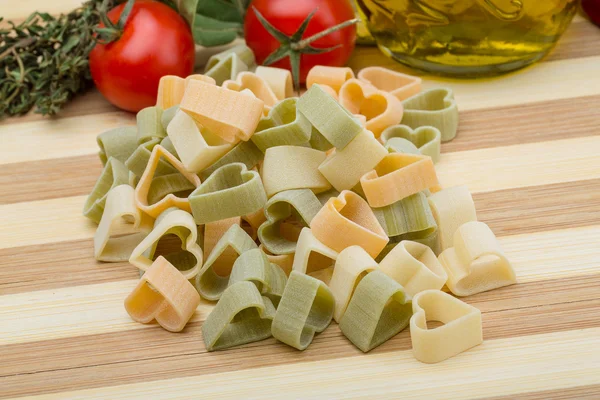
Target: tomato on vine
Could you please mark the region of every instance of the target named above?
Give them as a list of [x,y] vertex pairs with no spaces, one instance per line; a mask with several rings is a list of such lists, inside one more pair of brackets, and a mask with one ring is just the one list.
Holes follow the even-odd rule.
[[101,17],[102,22],[97,29],[99,42],[90,53],[89,60],[91,75],[97,87],[107,100],[121,109],[135,112],[155,104],[160,78],[165,75],[174,75],[185,77],[192,73],[195,59],[194,42],[190,28],[184,19],[175,11],[166,5],[156,1],[144,0],[130,1],[117,6]]
[[245,16],[244,25],[244,34],[247,45],[254,51],[258,63],[292,70],[296,86],[305,80],[309,70],[316,65],[339,66],[345,65],[353,51],[356,37],[356,21],[353,9],[348,0],[254,0]]

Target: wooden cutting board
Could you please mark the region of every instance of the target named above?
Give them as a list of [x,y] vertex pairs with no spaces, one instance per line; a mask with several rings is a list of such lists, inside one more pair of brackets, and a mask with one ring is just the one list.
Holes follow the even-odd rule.
[[[362,354],[344,338],[334,323],[302,353],[271,339],[222,352],[206,353],[200,328],[211,307],[203,304],[183,333],[168,333],[157,326],[133,323],[123,309],[123,300],[135,285],[138,271],[127,263],[103,264],[94,261],[92,247],[93,225],[81,216],[83,202],[101,171],[95,140],[96,134],[121,124],[134,124],[134,116],[114,109],[93,91],[75,100],[57,119],[46,119],[34,114],[2,122],[0,130],[0,399],[38,394],[42,398],[116,399],[121,398],[404,398],[600,398],[600,30],[578,16],[557,48],[544,62],[503,78],[475,81],[452,81],[425,77],[426,86],[452,86],[461,110],[459,137],[444,146],[438,172],[443,185],[467,184],[473,193],[480,220],[486,222],[498,236],[517,273],[519,284],[464,299],[483,311],[485,342],[479,347],[436,365],[421,364],[413,358],[408,330],[368,354]],[[357,49],[351,66],[382,65],[402,70],[401,66],[383,57],[376,48]],[[11,16],[24,17],[34,8],[44,9],[46,2],[30,0],[11,10]],[[68,10],[74,0],[60,0],[52,6]]]

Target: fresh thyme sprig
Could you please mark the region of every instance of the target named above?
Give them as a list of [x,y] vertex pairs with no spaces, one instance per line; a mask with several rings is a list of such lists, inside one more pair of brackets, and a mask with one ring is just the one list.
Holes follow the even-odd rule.
[[91,77],[88,64],[88,54],[95,45],[94,28],[100,19],[99,13],[102,0],[90,0],[77,9],[57,17],[45,13],[35,12],[24,21],[18,24],[7,22],[8,27],[0,28],[0,119],[9,116],[24,114],[33,108],[42,115],[54,115],[76,94],[91,85]]

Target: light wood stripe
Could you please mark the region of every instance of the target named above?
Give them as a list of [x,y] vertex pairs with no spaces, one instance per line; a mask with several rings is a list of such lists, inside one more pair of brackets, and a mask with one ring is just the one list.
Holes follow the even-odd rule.
[[[554,61],[541,63],[524,70],[517,74],[508,75],[501,78],[496,78],[477,80],[453,80],[429,77],[424,83],[424,87],[447,86],[453,89],[458,104],[461,111],[529,103],[594,95],[598,94],[598,87],[600,87],[600,76],[596,73],[598,63],[600,63],[600,56],[593,56],[584,58]],[[507,115],[507,125],[511,120]]]
[[[49,339],[147,328],[149,326],[133,323],[125,312],[122,303],[125,298],[135,285],[135,280],[122,281],[0,296],[0,344],[21,343]],[[504,237],[500,241],[517,274],[520,283],[592,274],[600,272],[600,266],[596,260],[600,259],[600,249],[597,245],[600,239],[600,226]],[[212,306],[205,301],[195,316],[195,320],[203,320]],[[52,319],[50,312],[61,317]]]
[[600,158],[597,153],[600,146],[600,136],[596,136],[545,142],[448,153],[443,153],[436,168],[442,186],[447,187],[462,184],[467,184],[470,190],[474,193],[531,186],[600,178]]
[[[600,398],[600,384],[598,385],[591,385],[568,388],[564,388],[555,390],[541,391],[522,393],[517,397],[521,400],[563,400],[567,399],[590,400],[595,400]],[[515,395],[509,395],[507,396],[502,396],[486,397],[485,400],[511,400],[515,399]]]
[[[467,184],[472,192],[476,193],[531,186],[600,178],[600,160],[596,149],[600,148],[600,136],[596,136],[523,145],[500,147],[443,154],[437,166],[438,175],[444,186]],[[81,215],[85,196],[72,197],[31,202],[0,205],[0,215],[7,215],[7,221],[0,226],[0,249],[63,241],[84,239],[93,237],[96,226]]]
[[31,0],[20,0],[17,2],[13,2],[9,0],[3,0],[4,5],[2,11],[2,17],[8,20],[11,19],[20,19],[24,18],[31,13],[37,10],[46,12],[52,14],[58,14],[66,12],[78,7],[82,2],[82,0],[54,0],[50,2],[49,1]]
[[425,365],[415,360],[409,350],[326,361],[301,363],[233,372],[139,383],[41,396],[37,399],[73,399],[136,398],[173,399],[207,395],[214,398],[280,398],[283,392],[289,398],[317,399],[328,398],[407,398],[466,399],[494,395],[507,395],[539,390],[540,380],[548,390],[595,384],[600,373],[600,328],[586,329],[487,341],[472,350],[439,364]]
[[21,162],[53,159],[98,153],[96,137],[99,133],[118,126],[124,125],[135,124],[135,117],[131,114],[122,112],[111,113],[22,123],[16,123],[0,126],[0,142],[3,146],[0,161],[0,165]]

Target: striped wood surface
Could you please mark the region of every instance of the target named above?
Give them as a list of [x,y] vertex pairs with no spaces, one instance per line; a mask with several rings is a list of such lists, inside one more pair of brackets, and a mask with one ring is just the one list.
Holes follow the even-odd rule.
[[[94,262],[92,247],[93,225],[81,216],[82,203],[101,170],[95,140],[97,133],[120,124],[134,124],[134,117],[111,107],[94,90],[78,98],[55,120],[44,119],[34,114],[0,123],[0,398],[31,396],[50,399],[185,398],[414,398],[490,398],[499,399],[600,398],[600,127],[600,31],[578,15],[555,51],[542,63],[509,76],[483,81],[453,81],[425,77],[426,86],[447,85],[454,88],[461,113],[459,137],[444,146],[438,172],[444,185],[467,184],[473,192],[479,218],[493,228],[515,267],[520,284],[465,298],[483,312],[485,342],[481,346],[437,365],[424,365],[413,359],[407,330],[365,356],[352,346],[334,323],[301,353],[271,339],[222,352],[206,353],[200,327],[213,305],[204,302],[186,329],[180,335],[167,332],[157,326],[132,323],[122,307],[123,299],[135,284],[137,270],[126,263],[104,264]],[[55,12],[69,10],[78,0],[24,0],[17,3],[0,0],[1,16],[23,19],[31,9],[42,8]],[[357,69],[374,64],[403,69],[373,48],[358,49],[350,65]]]

